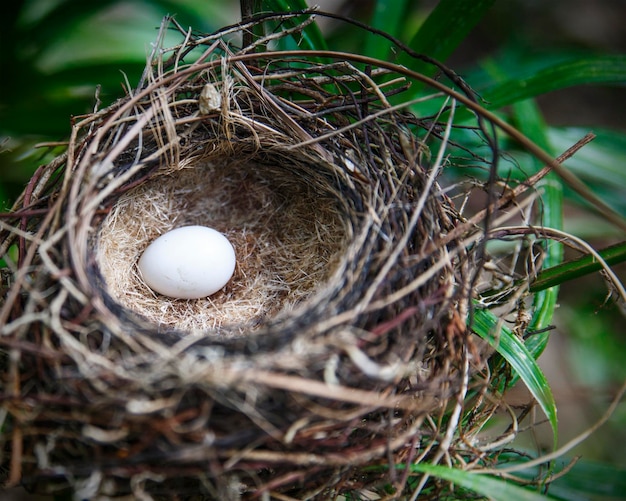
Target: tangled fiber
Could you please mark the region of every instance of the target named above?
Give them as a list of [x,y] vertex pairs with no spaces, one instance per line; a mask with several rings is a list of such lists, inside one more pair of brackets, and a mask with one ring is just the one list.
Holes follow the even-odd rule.
[[[450,165],[449,141],[454,105],[442,85],[424,104],[439,103],[433,113],[417,119],[402,103],[402,94],[413,84],[403,68],[386,63],[366,66],[356,55],[259,50],[303,29],[288,15],[263,18],[284,27],[237,51],[230,39],[253,25],[232,26],[212,35],[189,34],[167,19],[160,36],[177,27],[185,41],[168,49],[157,43],[139,85],[120,101],[75,120],[66,152],[38,170],[11,213],[2,219],[1,250],[4,257],[2,318],[3,462],[9,481],[43,493],[72,491],[78,500],[130,496],[134,499],[244,499],[274,496],[278,499],[324,499],[386,486],[397,495],[406,490],[408,473],[394,467],[443,454],[452,443],[443,418],[481,368],[481,351],[465,324],[484,258],[478,219],[466,222],[438,184],[444,168]],[[198,300],[176,300],[153,293],[142,281],[135,264],[143,251],[159,234],[190,223],[211,226],[225,233],[234,245],[238,262],[234,277],[220,293]]]

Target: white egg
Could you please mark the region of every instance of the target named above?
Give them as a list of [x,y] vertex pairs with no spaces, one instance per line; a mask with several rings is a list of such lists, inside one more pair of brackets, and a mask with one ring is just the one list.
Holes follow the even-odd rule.
[[223,234],[212,228],[201,226],[188,226],[175,229],[160,236],[147,247],[137,264],[144,282],[154,291],[173,298],[196,299],[211,295],[223,288],[233,275],[236,262],[233,246]]

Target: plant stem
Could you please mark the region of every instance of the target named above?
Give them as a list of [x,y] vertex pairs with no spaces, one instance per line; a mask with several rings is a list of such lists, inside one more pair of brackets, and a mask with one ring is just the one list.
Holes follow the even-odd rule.
[[[588,254],[578,259],[568,261],[541,271],[530,285],[528,290],[532,293],[538,292],[563,283],[598,271],[602,269],[602,265],[596,260],[594,256]],[[598,252],[608,265],[613,265],[626,261],[626,241],[621,243],[608,247]]]
[[[261,0],[240,0],[241,21],[244,23],[250,20],[260,9]],[[253,35],[252,31],[248,30],[243,30],[243,47],[250,46],[253,42]]]

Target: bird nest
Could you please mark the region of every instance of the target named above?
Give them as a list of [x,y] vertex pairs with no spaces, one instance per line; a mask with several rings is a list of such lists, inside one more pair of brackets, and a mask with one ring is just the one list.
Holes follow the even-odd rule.
[[[448,135],[454,123],[435,114],[417,118],[402,103],[402,93],[412,85],[404,68],[386,63],[368,66],[356,55],[252,50],[298,31],[289,28],[236,52],[226,40],[241,28],[229,28],[208,37],[183,33],[185,42],[168,49],[157,44],[139,86],[118,102],[75,120],[66,152],[38,170],[2,227],[3,282],[2,337],[4,463],[10,480],[44,493],[71,489],[79,499],[99,497],[245,499],[269,495],[329,499],[341,493],[389,485],[398,494],[406,487],[408,473],[394,467],[427,458],[450,444],[439,429],[444,415],[479,367],[480,359],[466,325],[473,283],[481,268],[468,240],[478,241],[482,230],[462,219],[438,183],[444,167],[450,164]],[[172,299],[151,292],[137,271],[137,261],[148,244],[163,232],[191,224],[211,226],[226,234],[235,248],[237,263],[233,279],[217,294],[197,300]],[[426,104],[441,99],[441,111],[452,117],[444,88]]]

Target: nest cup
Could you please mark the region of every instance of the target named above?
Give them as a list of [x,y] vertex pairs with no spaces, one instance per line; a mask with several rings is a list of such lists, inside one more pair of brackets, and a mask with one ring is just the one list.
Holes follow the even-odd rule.
[[[107,293],[114,302],[158,325],[158,331],[198,332],[219,336],[246,335],[280,313],[287,314],[314,292],[317,285],[326,281],[335,269],[350,230],[341,217],[346,211],[336,187],[328,180],[314,182],[311,177],[317,175],[307,164],[299,165],[295,156],[289,160],[278,155],[258,160],[253,153],[231,151],[199,160],[181,170],[172,165],[121,197],[101,224],[95,249],[96,261]],[[156,237],[172,229],[189,225],[211,226],[226,235],[235,248],[238,266],[233,277],[220,292],[195,301],[175,300],[151,292],[137,272],[137,260],[144,250]]]
[[[465,259],[455,242],[438,243],[459,221],[455,211],[436,183],[440,166],[428,148],[432,126],[392,106],[387,97],[407,89],[407,80],[385,69],[362,70],[348,60],[307,59],[300,54],[232,52],[220,34],[189,38],[174,48],[156,50],[137,89],[123,99],[76,122],[67,152],[37,172],[2,233],[3,253],[18,256],[3,308],[4,367],[12,394],[6,424],[12,447],[6,458],[9,479],[44,493],[70,488],[80,498],[103,496],[201,496],[208,499],[240,499],[278,491],[294,497],[323,499],[391,481],[401,490],[403,481],[390,474],[387,466],[413,460],[425,417],[442,410],[461,384],[469,340],[462,320],[467,303]],[[211,226],[227,235],[238,256],[235,275],[222,291],[200,300],[176,300],[153,293],[141,280],[136,263],[146,246],[163,232],[191,224]]]

